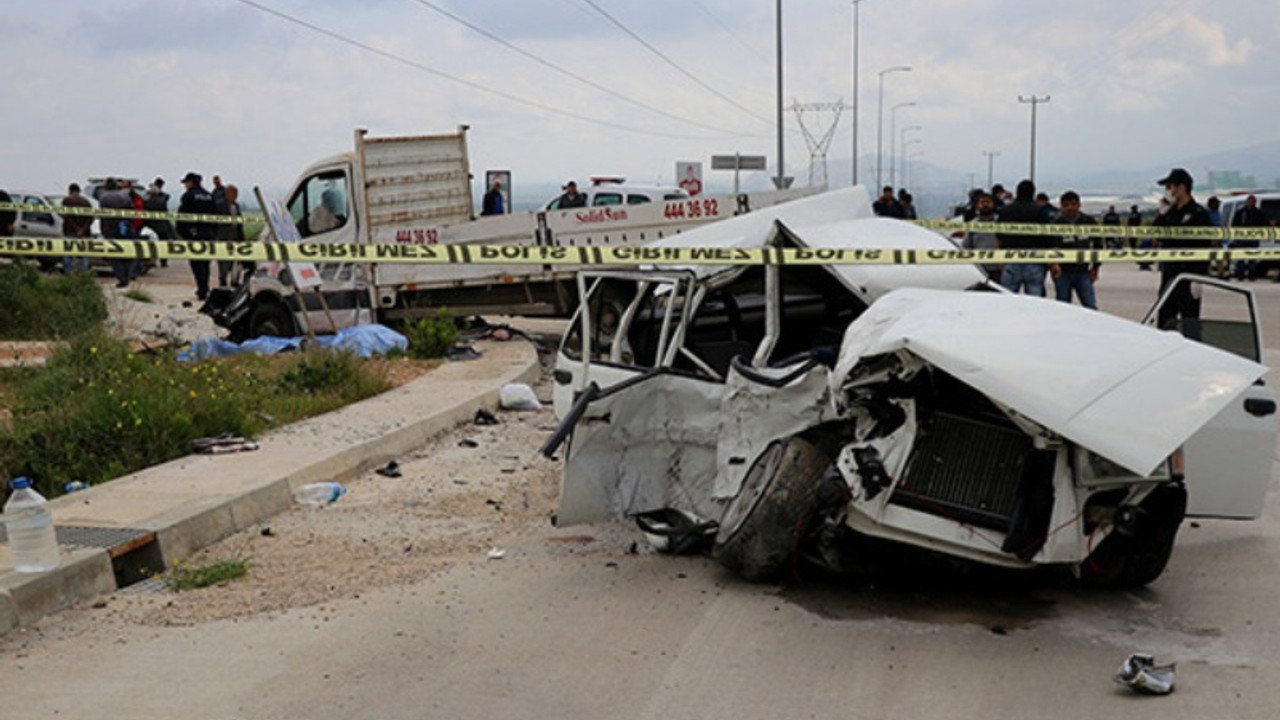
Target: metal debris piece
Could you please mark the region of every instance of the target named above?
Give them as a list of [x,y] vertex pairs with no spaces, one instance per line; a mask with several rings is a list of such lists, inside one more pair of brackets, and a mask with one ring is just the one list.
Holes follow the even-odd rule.
[[217,436],[201,438],[193,440],[189,443],[189,452],[201,454],[221,454],[234,452],[258,450],[259,446],[256,442],[247,439],[230,433],[225,433]]
[[1153,654],[1136,653],[1129,656],[1120,667],[1113,679],[1116,683],[1128,686],[1133,691],[1141,694],[1162,695],[1171,693],[1174,688],[1176,664],[1156,665]]

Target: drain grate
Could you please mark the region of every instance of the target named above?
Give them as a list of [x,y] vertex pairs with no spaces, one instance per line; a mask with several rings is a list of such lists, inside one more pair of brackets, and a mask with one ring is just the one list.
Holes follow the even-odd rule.
[[145,594],[164,593],[169,592],[169,588],[167,587],[163,578],[159,577],[152,577],[121,587],[119,591],[124,594]]
[[[55,525],[55,531],[59,545],[102,548],[107,550],[112,557],[116,557],[140,546],[154,541],[154,533],[145,529],[109,527],[64,525]],[[0,523],[0,542],[8,542],[6,529]]]

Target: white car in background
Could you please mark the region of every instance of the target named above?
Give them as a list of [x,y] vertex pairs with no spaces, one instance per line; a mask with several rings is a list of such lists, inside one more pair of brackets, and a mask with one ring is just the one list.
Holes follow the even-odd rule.
[[[613,176],[593,177],[589,186],[579,187],[579,193],[586,196],[585,207],[607,207],[690,200],[689,194],[682,188],[627,184],[625,178]],[[560,210],[560,194],[545,203],[540,209],[544,211]]]
[[[24,209],[17,211],[14,224],[14,235],[18,237],[49,238],[62,236],[62,225],[60,216],[46,211]],[[35,206],[56,205],[57,198],[37,192],[16,190],[9,192],[13,202],[26,206]],[[49,271],[60,266],[60,258],[37,257],[40,270]]]
[[[561,426],[543,449],[549,455],[567,441],[558,525],[635,516],[646,530],[702,534],[721,563],[751,580],[773,579],[799,558],[843,568],[848,537],[871,536],[1006,568],[1065,565],[1090,584],[1136,588],[1162,573],[1184,516],[1258,518],[1269,485],[1276,435],[1276,397],[1265,384],[1254,298],[1247,290],[1206,278],[1186,276],[1205,292],[1203,319],[1178,334],[1068,304],[1006,293],[972,265],[776,265],[700,267],[584,272],[579,281],[583,302],[560,347],[554,378]],[[853,187],[732,219],[654,243],[666,247],[939,250],[951,250],[949,240],[910,224],[873,216],[865,190]]]

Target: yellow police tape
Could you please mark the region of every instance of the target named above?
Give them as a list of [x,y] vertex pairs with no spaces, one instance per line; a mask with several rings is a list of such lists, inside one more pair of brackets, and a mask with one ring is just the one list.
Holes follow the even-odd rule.
[[[910,222],[921,227],[945,233],[997,233],[1002,235],[1045,236],[1059,237],[1064,236],[1092,239],[1137,239],[1144,238],[1161,239],[1170,238],[1193,242],[1235,240],[1270,242],[1280,241],[1280,228],[1272,227],[1252,228],[1123,226],[1097,225],[1032,224],[983,222],[962,222],[951,220],[918,220]],[[30,205],[9,202],[0,204],[0,212],[5,210],[87,216],[199,223],[238,224],[262,219],[261,213],[251,213],[239,216],[148,211],[128,209],[86,208],[45,205]]]
[[102,217],[126,219],[159,220],[170,220],[180,222],[234,224],[242,224],[256,214],[238,215],[180,213],[129,209],[24,204],[9,202],[0,204],[0,211],[19,211],[31,213],[49,213],[65,216],[69,215]]
[[1280,228],[1270,227],[1238,228],[1203,227],[1084,225],[1001,223],[993,222],[962,222],[950,220],[920,220],[912,222],[921,227],[943,232],[958,233],[972,232],[1030,236],[1072,236],[1080,238],[1109,239],[1172,238],[1184,241],[1220,241],[1224,240],[1275,241],[1280,238]]
[[1235,261],[1240,260],[1280,260],[1280,248],[1254,249],[1176,249],[1142,250],[1114,249],[1078,250],[1055,249],[1041,250],[728,248],[617,246],[434,245],[297,243],[160,240],[126,240],[16,237],[0,239],[0,255],[91,257],[152,260],[167,259],[337,263],[481,264],[593,266],[620,265],[927,265],[1022,263],[1032,264]]

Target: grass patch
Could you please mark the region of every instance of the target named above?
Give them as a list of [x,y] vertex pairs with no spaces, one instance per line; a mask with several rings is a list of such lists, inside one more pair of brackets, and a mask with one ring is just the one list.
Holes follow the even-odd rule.
[[205,565],[189,567],[177,562],[172,568],[161,575],[162,581],[167,588],[176,592],[224,584],[248,575],[249,561],[239,558],[228,558]]
[[155,303],[154,297],[144,290],[136,287],[131,287],[121,294],[124,297],[142,303]]
[[0,426],[0,477],[29,476],[45,497],[60,495],[65,484],[73,479],[95,484],[186,455],[191,439],[230,433],[251,438],[270,428],[326,412],[390,389],[384,367],[365,363],[355,355],[318,350],[298,355],[267,357],[243,355],[186,364],[177,362],[171,353],[140,355],[103,331],[81,334],[55,353],[41,372],[9,376],[3,388],[14,418],[8,427]]
[[73,273],[68,276],[59,274],[47,275],[39,273],[34,263],[15,262],[10,264],[0,264],[0,340],[61,340],[100,326],[108,315],[106,302],[100,287],[90,273]]

